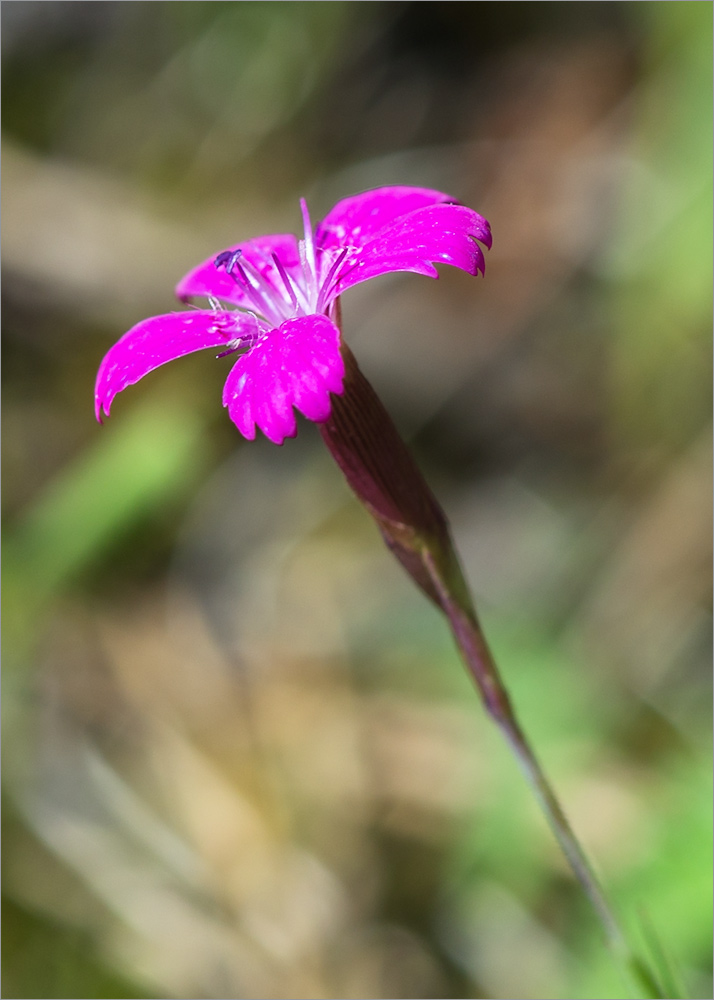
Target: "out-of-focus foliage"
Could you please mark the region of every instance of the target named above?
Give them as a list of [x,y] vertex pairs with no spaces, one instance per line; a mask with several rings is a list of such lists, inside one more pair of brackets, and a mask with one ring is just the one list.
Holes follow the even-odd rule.
[[415,449],[450,517],[486,626],[521,715],[628,929],[681,996],[711,997],[710,535],[711,525],[711,3],[3,3],[4,583],[4,996],[23,997],[622,997],[630,994],[507,751],[481,710],[440,619],[393,563],[307,423],[284,448],[242,441],[219,404],[228,359],[184,358],[123,394],[105,428],[93,422],[92,379],[105,348],[140,317],[173,308],[172,285],[191,265],[243,237],[297,227],[300,194],[318,217],[339,197],[381,183],[420,183],[450,191],[489,217],[496,237],[484,281],[445,271],[438,283],[410,276],[355,290],[343,302],[346,337]]
[[645,64],[649,73],[635,98],[637,115],[631,150],[633,161],[621,194],[621,211],[606,275],[621,289],[615,300],[618,320],[615,360],[620,376],[618,417],[630,443],[651,448],[666,461],[705,425],[711,409],[709,386],[696,375],[710,341],[707,321],[712,311],[711,273],[712,155],[710,136],[698,125],[712,115],[712,94],[702,83],[712,68],[712,39],[705,29],[706,11],[693,2],[682,5],[646,3],[643,19],[651,37]]

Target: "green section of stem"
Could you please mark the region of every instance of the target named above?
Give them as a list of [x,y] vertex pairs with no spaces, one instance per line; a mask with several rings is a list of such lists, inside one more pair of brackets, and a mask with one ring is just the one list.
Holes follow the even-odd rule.
[[421,551],[423,563],[439,596],[441,608],[448,619],[454,636],[467,668],[474,680],[487,710],[506,738],[549,823],[574,874],[591,903],[603,928],[608,944],[619,963],[624,967],[647,997],[657,1000],[666,996],[653,973],[644,961],[632,951],[591,866],[547,778],[518,722],[510,700],[480,626],[461,570],[453,550],[437,559],[427,545]]

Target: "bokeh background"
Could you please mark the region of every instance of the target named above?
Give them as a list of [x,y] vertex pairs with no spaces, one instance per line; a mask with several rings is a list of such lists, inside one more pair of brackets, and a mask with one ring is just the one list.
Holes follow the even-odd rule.
[[710,515],[711,503],[711,3],[14,2],[3,3],[4,637],[4,997],[238,998],[425,997],[617,998],[635,995],[603,949],[599,933],[502,741],[483,713],[440,618],[392,561],[308,422],[285,447],[243,442],[219,403],[230,360],[197,355],[169,365],[119,397],[106,427],[92,417],[93,378],[105,350],[139,318],[174,308],[172,286],[195,263],[241,238],[298,228],[301,194],[317,219],[340,197],[380,184],[422,184],[448,191],[490,218],[495,236],[484,281],[445,268],[439,282],[406,274],[357,288],[343,301],[346,337],[413,448],[449,515],[486,627],[520,713],[631,935],[668,979],[668,996],[711,997]]

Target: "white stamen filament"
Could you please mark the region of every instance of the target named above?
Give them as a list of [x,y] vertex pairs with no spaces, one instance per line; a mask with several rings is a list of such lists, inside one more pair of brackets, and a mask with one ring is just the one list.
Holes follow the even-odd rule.
[[339,254],[333,262],[324,280],[321,284],[316,306],[316,311],[321,312],[325,305],[325,301],[331,289],[339,278],[339,269],[344,259],[348,252],[348,248],[344,248]]
[[301,312],[310,313],[310,305],[305,290],[301,288],[299,284],[292,279],[277,255],[273,252],[272,256],[274,263],[279,273],[296,314]]
[[309,274],[305,274],[308,281],[308,287],[316,288],[318,275],[317,270],[315,249],[313,232],[306,200],[304,198],[300,200],[304,226],[304,233],[305,237],[304,242],[305,252]]
[[272,301],[266,298],[263,290],[260,286],[261,282],[257,287],[250,279],[247,272],[242,263],[236,261],[233,266],[242,279],[243,288],[256,306],[259,312],[267,319],[274,318],[273,305]]
[[[247,259],[241,250],[229,257],[227,252],[217,260],[217,266],[223,266],[253,303],[260,317],[274,326],[280,326],[284,321],[297,316],[323,313],[341,275],[341,267],[350,249],[346,247],[336,253],[316,247],[306,201],[301,199],[305,238],[297,242],[301,274],[292,265],[289,270],[277,253],[261,247],[254,248],[259,257],[259,266]],[[269,270],[274,268],[281,279],[277,281],[274,273],[268,277]],[[218,308],[217,300],[211,300],[211,307]]]

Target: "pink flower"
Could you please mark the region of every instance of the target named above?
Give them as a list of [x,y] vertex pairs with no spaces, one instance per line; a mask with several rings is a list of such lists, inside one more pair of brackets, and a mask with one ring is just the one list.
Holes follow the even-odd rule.
[[342,394],[345,372],[336,309],[339,295],[359,282],[393,271],[410,271],[438,278],[434,263],[448,263],[474,275],[484,270],[484,257],[477,241],[491,247],[489,223],[473,210],[455,203],[448,195],[430,189],[407,187],[383,187],[339,201],[313,233],[305,201],[301,201],[304,226],[304,239],[288,234],[264,236],[236,245],[198,266],[180,281],[175,292],[184,302],[197,295],[208,298],[209,307],[148,318],[129,330],[104,356],[95,385],[95,407],[98,420],[108,412],[116,394],[164,363],[200,349],[222,348],[218,356],[242,352],[227,377],[222,398],[231,418],[246,439],[254,439],[256,425],[277,445],[296,434],[295,407],[311,420],[324,423],[332,412],[330,394]]

